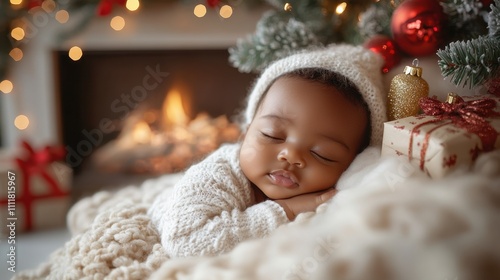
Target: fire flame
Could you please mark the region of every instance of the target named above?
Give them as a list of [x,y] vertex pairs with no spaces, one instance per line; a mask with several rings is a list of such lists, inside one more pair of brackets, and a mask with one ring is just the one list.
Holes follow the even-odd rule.
[[181,93],[175,89],[171,89],[168,93],[163,103],[162,109],[163,113],[163,119],[166,126],[184,126],[188,124],[189,118],[184,109],[182,99]]

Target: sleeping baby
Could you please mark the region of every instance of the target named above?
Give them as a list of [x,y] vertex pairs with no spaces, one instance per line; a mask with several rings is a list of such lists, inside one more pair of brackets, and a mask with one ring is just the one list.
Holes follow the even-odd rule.
[[358,154],[368,146],[381,144],[383,123],[386,119],[381,71],[382,58],[361,46],[334,45],[300,52],[276,61],[266,68],[256,81],[247,99],[244,115],[242,140],[237,143],[224,145],[200,162],[190,167],[172,190],[165,191],[157,197],[148,212],[161,237],[162,244],[170,257],[211,256],[227,252],[243,241],[268,236],[279,226],[293,221],[298,214],[313,211],[334,196],[336,183]]

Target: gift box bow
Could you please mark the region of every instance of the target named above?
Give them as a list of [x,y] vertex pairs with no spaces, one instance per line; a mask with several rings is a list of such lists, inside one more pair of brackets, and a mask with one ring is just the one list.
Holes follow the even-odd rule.
[[500,113],[493,110],[496,108],[496,100],[489,98],[485,98],[466,101],[462,98],[454,93],[449,93],[446,103],[439,101],[435,96],[420,99],[420,106],[424,115],[432,116],[433,119],[425,121],[417,125],[411,129],[408,156],[410,161],[413,157],[413,146],[414,136],[420,134],[420,128],[425,125],[436,124],[432,129],[428,130],[424,137],[420,151],[420,162],[419,166],[421,170],[424,170],[426,155],[432,132],[444,126],[452,124],[478,136],[482,144],[482,151],[489,151],[493,149],[498,135],[497,132],[485,118],[491,117],[500,116]]
[[470,133],[476,134],[481,140],[484,151],[489,151],[493,149],[498,133],[485,118],[490,117],[500,116],[500,113],[493,110],[496,108],[496,101],[489,98],[484,98],[475,100],[467,101],[455,94],[449,94],[446,102],[441,102],[435,97],[422,98],[420,101],[420,107],[424,114],[435,117],[436,119],[422,124],[420,125],[424,125],[428,123],[437,122],[444,120],[448,120],[457,126],[466,130]]

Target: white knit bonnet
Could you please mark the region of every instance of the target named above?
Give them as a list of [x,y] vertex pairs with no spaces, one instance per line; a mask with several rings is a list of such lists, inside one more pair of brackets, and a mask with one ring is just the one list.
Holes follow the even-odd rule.
[[296,53],[276,61],[266,68],[257,80],[247,99],[247,104],[244,119],[244,126],[247,127],[251,122],[256,112],[260,100],[273,82],[279,77],[287,73],[303,68],[321,68],[329,70],[345,76],[354,84],[355,84],[362,95],[370,110],[371,116],[371,145],[381,145],[383,132],[383,124],[386,120],[385,96],[381,68],[383,64],[382,57],[363,47],[344,44],[337,44]]

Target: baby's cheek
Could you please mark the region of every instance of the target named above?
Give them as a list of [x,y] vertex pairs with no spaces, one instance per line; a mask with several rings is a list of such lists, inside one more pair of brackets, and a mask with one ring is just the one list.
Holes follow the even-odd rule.
[[262,153],[264,149],[263,145],[259,144],[255,138],[250,136],[247,136],[242,145],[240,153],[240,160],[251,161],[255,160],[259,154],[260,153]]
[[242,146],[240,153],[240,161],[246,161],[246,162],[255,160],[258,152],[257,145],[255,145],[251,143],[246,143],[246,144]]

